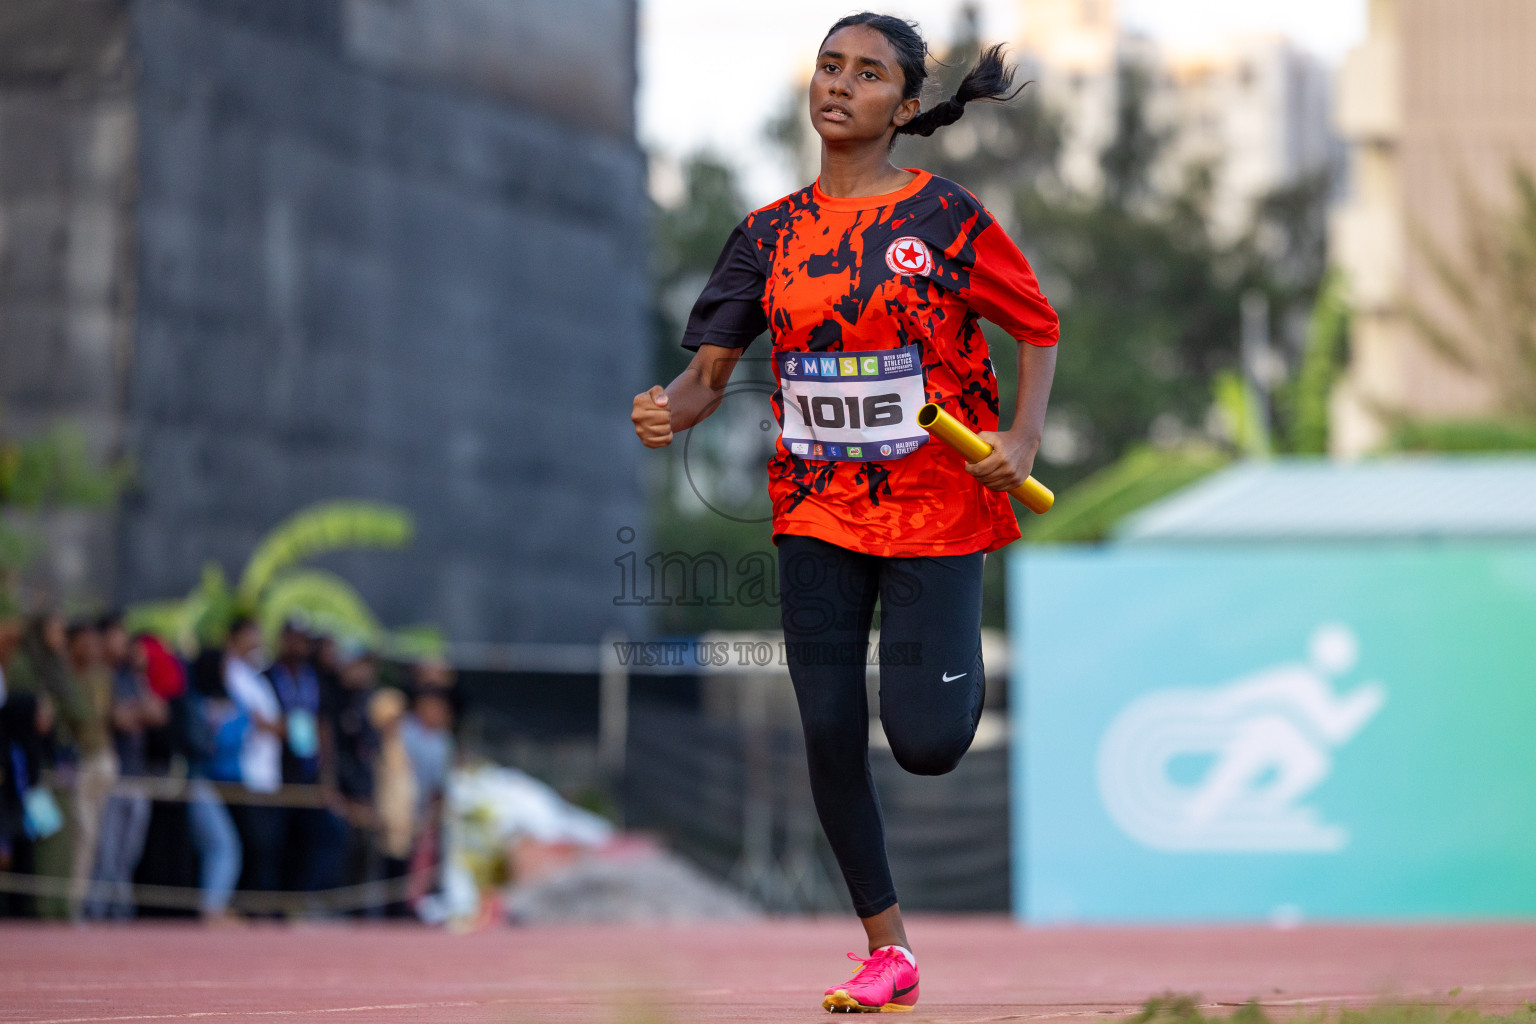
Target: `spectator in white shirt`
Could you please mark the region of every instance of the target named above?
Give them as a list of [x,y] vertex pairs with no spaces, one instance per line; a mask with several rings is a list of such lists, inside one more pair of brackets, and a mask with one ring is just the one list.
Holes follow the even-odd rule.
[[[267,794],[280,790],[282,782],[282,748],[285,731],[281,707],[268,679],[253,664],[261,657],[262,641],[258,623],[242,616],[232,623],[226,643],[224,662],[225,686],[232,701],[249,716],[251,724],[242,746],[240,761],[243,786],[254,793]],[[235,817],[243,848],[242,888],[258,891],[278,890],[280,861],[287,822],[286,807],[248,803],[237,808]]]

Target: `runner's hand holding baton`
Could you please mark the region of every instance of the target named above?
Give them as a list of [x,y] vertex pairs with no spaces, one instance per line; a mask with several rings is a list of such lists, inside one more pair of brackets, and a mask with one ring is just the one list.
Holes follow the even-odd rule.
[[[994,452],[994,447],[933,402],[920,407],[917,417],[918,424],[951,447],[971,464],[978,463]],[[1054,492],[1029,475],[1024,481],[1010,489],[1009,493],[1036,514],[1042,514],[1050,509],[1054,502]]]

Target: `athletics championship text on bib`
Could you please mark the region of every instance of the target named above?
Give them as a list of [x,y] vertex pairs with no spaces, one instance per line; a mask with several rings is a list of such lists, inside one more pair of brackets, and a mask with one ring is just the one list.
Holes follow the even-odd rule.
[[788,452],[807,459],[837,461],[875,461],[897,459],[909,455],[928,440],[928,434],[916,426],[915,415],[925,400],[919,347],[915,345],[875,351],[822,353],[786,352],[776,354],[785,413],[781,441]]

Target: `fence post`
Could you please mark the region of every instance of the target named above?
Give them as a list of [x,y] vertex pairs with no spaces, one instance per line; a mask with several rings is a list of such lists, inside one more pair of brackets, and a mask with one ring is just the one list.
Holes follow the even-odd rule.
[[603,636],[599,653],[600,680],[599,733],[599,755],[613,794],[621,826],[623,822],[623,803],[622,796],[626,758],[629,676],[627,668],[618,655],[619,646],[625,642],[624,634],[611,630]]

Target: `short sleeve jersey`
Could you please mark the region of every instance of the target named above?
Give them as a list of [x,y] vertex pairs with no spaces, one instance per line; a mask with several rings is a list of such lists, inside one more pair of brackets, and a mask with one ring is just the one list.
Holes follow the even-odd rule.
[[[917,344],[921,356],[924,395],[975,430],[996,430],[1000,416],[997,384],[978,319],[987,318],[1018,340],[1043,347],[1057,343],[1057,319],[1023,254],[973,195],[953,182],[916,170],[916,177],[899,192],[867,197],[829,197],[814,184],[750,214],[732,233],[690,316],[682,345],[745,348],[760,334],[770,330],[774,352],[872,352]],[[1008,495],[988,489],[965,471],[963,458],[937,439],[891,461],[823,461],[793,455],[780,440],[768,464],[774,533],[815,537],[851,550],[882,556],[950,555],[995,550],[1020,537]],[[771,400],[781,428],[784,416],[782,389]]]

